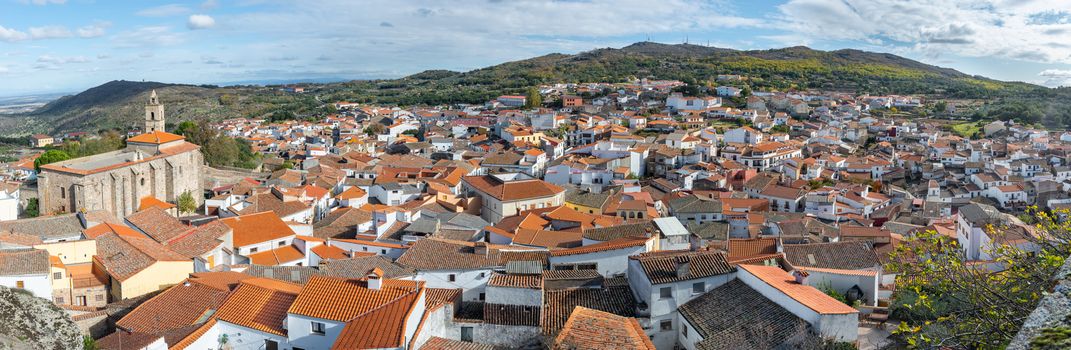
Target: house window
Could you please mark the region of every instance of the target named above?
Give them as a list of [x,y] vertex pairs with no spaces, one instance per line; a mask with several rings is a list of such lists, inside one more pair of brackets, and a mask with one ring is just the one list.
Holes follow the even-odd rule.
[[672,297],[672,291],[671,287],[662,287],[660,290],[660,298],[663,299],[667,299]]
[[279,243],[278,241],[278,246],[281,247],[285,245],[285,241],[280,241]]
[[325,324],[320,322],[311,322],[311,333],[317,335],[325,335]]
[[58,304],[63,304],[65,303],[65,299],[62,297],[56,297],[55,302]]
[[485,300],[486,294],[484,293],[479,293],[479,299],[480,301],[484,301]]
[[671,331],[672,329],[672,320],[662,320],[660,323],[660,327],[661,331]]
[[461,327],[461,332],[460,339],[461,341],[472,342],[473,340],[473,327]]
[[580,270],[596,270],[597,268],[597,264],[595,263],[591,263],[587,264],[578,264],[577,269]]
[[249,249],[249,253],[256,253],[258,250],[259,249],[254,247]]
[[265,340],[265,349],[268,350],[277,350],[279,349],[278,344],[276,341],[270,340]]
[[454,274],[449,274],[448,277],[448,281],[451,282],[455,282],[456,280],[456,275]]
[[104,296],[103,294],[99,294],[95,296],[95,300],[98,301],[104,301]]
[[387,254],[387,250],[385,249],[381,249],[381,254]]
[[686,324],[682,324],[682,333],[683,337],[687,339],[688,335],[688,327]]
[[58,280],[63,278],[63,273],[61,272],[56,272],[52,275],[54,275],[54,279]]
[[692,289],[693,294],[700,294],[705,292],[705,282],[698,282],[693,284]]

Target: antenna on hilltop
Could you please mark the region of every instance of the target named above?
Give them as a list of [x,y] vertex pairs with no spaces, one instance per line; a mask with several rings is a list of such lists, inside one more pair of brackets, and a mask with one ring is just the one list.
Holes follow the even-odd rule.
[[688,36],[687,37],[687,34],[685,39],[684,44],[688,44],[689,40]]

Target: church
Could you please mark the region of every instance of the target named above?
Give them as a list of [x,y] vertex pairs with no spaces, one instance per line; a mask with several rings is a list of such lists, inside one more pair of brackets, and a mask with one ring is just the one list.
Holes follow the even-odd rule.
[[178,197],[188,191],[199,205],[203,202],[203,157],[199,146],[186,141],[182,136],[165,132],[164,107],[159,101],[154,89],[145,108],[144,133],[127,139],[125,149],[43,165],[38,176],[38,188],[40,200],[40,210],[42,214],[65,213],[105,210],[121,218],[141,210],[143,206],[160,201],[175,203]]

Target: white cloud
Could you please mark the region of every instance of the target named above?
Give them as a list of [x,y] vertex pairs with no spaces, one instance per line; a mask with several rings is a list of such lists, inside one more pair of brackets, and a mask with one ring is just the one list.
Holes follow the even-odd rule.
[[170,27],[164,26],[149,26],[147,27],[140,27],[132,31],[122,32],[110,38],[116,48],[141,48],[167,46],[171,46],[181,44],[184,40],[183,35],[171,31]]
[[13,29],[6,28],[0,25],[0,40],[8,42],[12,42],[25,40],[29,39],[29,35],[23,32]]
[[58,26],[47,26],[43,27],[31,27],[28,31],[32,40],[44,39],[67,38],[72,36],[72,33],[66,27]]
[[1071,86],[1071,70],[1047,69],[1037,74],[1046,80],[1041,84],[1051,87],[1066,86]]
[[191,30],[207,29],[213,27],[215,24],[215,20],[211,17],[207,15],[196,14],[188,17],[187,27]]
[[200,8],[205,9],[212,9],[216,8],[220,5],[219,4],[217,0],[207,0],[203,2],[202,2],[200,6]]
[[98,22],[91,25],[81,27],[76,30],[76,34],[80,37],[85,38],[93,38],[103,36],[105,33],[106,28],[111,26],[111,22]]
[[177,4],[168,4],[149,8],[136,12],[135,15],[146,17],[167,17],[181,15],[191,12],[189,8],[185,6]]
[[861,41],[888,48],[907,48],[916,53],[932,58],[950,54],[971,57],[990,57],[1048,63],[1071,63],[1071,46],[1066,43],[1071,27],[1066,9],[1071,8],[1071,0],[1038,1],[990,0],[913,1],[899,0],[791,0],[778,7],[778,13],[772,16],[785,32],[793,33],[792,38],[803,37],[813,41]]
[[10,69],[5,66],[0,65],[0,74],[5,74],[10,72]]
[[89,62],[89,59],[83,56],[60,57],[48,55],[43,55],[38,57],[37,61],[38,63],[53,64],[82,63]]

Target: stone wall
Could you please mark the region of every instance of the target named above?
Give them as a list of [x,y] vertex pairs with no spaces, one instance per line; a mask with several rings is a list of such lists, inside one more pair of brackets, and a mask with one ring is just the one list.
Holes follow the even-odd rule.
[[1046,295],[1027,319],[1016,336],[1008,346],[1007,350],[1016,350],[1031,349],[1030,342],[1046,329],[1057,327],[1071,327],[1071,260],[1069,258],[1053,278],[1056,282],[1050,294]]

